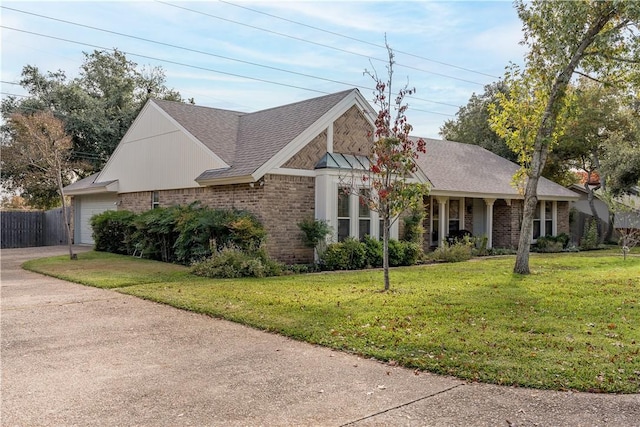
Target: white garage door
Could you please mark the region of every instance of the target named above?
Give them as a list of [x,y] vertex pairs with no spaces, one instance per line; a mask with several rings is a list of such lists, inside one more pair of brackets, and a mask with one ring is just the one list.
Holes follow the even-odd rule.
[[116,210],[117,195],[113,194],[105,195],[76,196],[75,213],[76,224],[75,229],[75,244],[93,244],[92,229],[90,224],[90,220],[93,215],[101,213],[108,210]]

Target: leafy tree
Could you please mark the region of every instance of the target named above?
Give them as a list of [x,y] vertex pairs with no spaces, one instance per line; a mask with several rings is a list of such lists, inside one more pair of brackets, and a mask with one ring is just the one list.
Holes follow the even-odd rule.
[[570,116],[567,120],[564,134],[560,137],[554,152],[568,167],[583,172],[586,177],[584,184],[592,214],[596,222],[599,243],[611,236],[612,228],[603,223],[597,213],[595,203],[596,191],[607,192],[608,170],[602,169],[602,163],[619,150],[622,146],[636,141],[635,123],[638,119],[630,110],[627,97],[615,88],[610,86],[605,86],[598,82],[582,77],[576,86],[570,87],[573,103]]
[[618,243],[621,247],[622,253],[625,260],[632,248],[640,244],[640,205],[638,205],[638,191],[632,190],[629,193],[616,195],[609,191],[605,191],[601,195],[602,200],[607,204],[609,211],[614,213],[618,227],[616,230],[619,237]]
[[[151,97],[178,101],[182,101],[179,93],[166,87],[164,71],[160,68],[140,69],[136,63],[129,60],[118,50],[111,52],[97,50],[91,53],[85,53],[84,61],[80,68],[78,77],[70,80],[62,70],[43,73],[37,67],[30,65],[23,66],[21,85],[30,95],[22,100],[11,96],[3,100],[0,109],[5,118],[15,113],[31,114],[37,111],[49,110],[64,123],[65,129],[72,139],[72,159],[76,161],[83,160],[82,164],[76,162],[76,175],[83,177],[102,167],[126,132],[144,104]],[[20,176],[13,176],[10,171],[2,171],[2,183],[9,189],[22,189],[35,198],[37,192],[41,200],[55,200],[55,188],[25,188]],[[4,126],[4,139],[12,137]]]
[[70,259],[76,259],[72,247],[72,239],[64,192],[65,178],[71,174],[73,169],[69,160],[72,146],[72,139],[65,132],[63,123],[49,111],[41,111],[31,115],[13,114],[8,121],[8,125],[12,133],[11,145],[2,145],[2,166],[22,173],[26,179],[42,183],[43,187],[55,187],[62,206],[64,226],[67,234]]
[[640,78],[640,39],[637,35],[637,24],[640,19],[640,3],[634,2],[585,0],[572,2],[550,2],[542,0],[516,0],[515,5],[524,26],[524,44],[529,47],[524,69],[513,66],[506,72],[505,81],[510,88],[509,97],[499,95],[499,108],[493,107],[491,113],[492,128],[506,140],[508,145],[519,153],[519,160],[523,168],[519,176],[525,185],[523,216],[514,273],[529,274],[529,252],[533,218],[537,204],[537,186],[550,152],[565,130],[567,118],[570,114],[567,89],[575,71],[615,86],[628,84]]
[[[472,94],[467,104],[461,107],[456,114],[456,119],[447,120],[440,129],[440,135],[447,140],[477,145],[513,162],[518,162],[518,154],[507,143],[505,139],[497,134],[490,124],[490,117],[491,105],[496,105],[499,101],[498,95],[508,97],[510,90],[503,80],[485,86],[483,94]],[[542,176],[564,185],[570,185],[575,181],[575,177],[569,170],[568,166],[563,157],[552,151],[543,170]]]
[[[417,169],[415,161],[420,153],[425,153],[425,140],[410,138],[409,134],[413,129],[406,116],[408,106],[404,101],[404,96],[415,94],[415,88],[409,89],[407,84],[395,94],[392,89],[393,67],[395,63],[393,50],[386,44],[389,59],[386,79],[379,77],[375,70],[365,70],[365,74],[370,76],[375,82],[374,102],[379,109],[375,122],[374,141],[371,154],[372,164],[360,181],[352,179],[350,184],[345,186],[344,191],[360,195],[361,203],[367,204],[372,211],[377,211],[382,222],[383,246],[384,289],[389,290],[389,241],[391,224],[396,221],[401,213],[409,209],[421,207],[423,198],[429,191],[427,185],[411,181],[411,176]],[[366,192],[360,191],[360,186],[369,186]]]
[[461,107],[456,114],[456,118],[447,120],[440,129],[440,135],[446,140],[478,145],[502,157],[517,162],[517,155],[507,144],[504,138],[500,137],[489,125],[489,105],[498,102],[497,94],[501,93],[508,97],[508,89],[503,81],[498,81],[485,86],[482,94],[473,93],[466,105]]
[[635,141],[623,141],[616,145],[616,149],[610,152],[608,157],[602,163],[602,171],[606,174],[609,190],[614,194],[619,195],[627,193],[634,187],[640,187],[640,132],[638,132]]
[[627,125],[624,132],[616,132],[611,135],[608,146],[607,155],[601,162],[602,172],[606,177],[607,181],[608,190],[612,195],[617,196],[637,192],[637,188],[640,187],[640,98],[637,93],[633,99],[622,112],[625,116],[624,120]]

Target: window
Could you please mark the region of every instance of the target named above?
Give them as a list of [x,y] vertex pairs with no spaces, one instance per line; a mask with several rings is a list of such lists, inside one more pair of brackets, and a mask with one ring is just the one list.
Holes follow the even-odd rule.
[[338,242],[342,241],[350,235],[350,197],[339,189],[338,192],[338,213],[337,217],[338,223]]
[[[382,221],[377,211],[371,209],[371,205],[368,203],[372,189],[368,188],[360,188],[356,191],[346,194],[340,186],[336,186],[336,203],[332,207],[333,212],[332,225],[336,233],[337,241],[341,242],[350,237],[361,240],[367,235],[374,238],[382,237],[383,229]],[[397,227],[394,223],[390,228],[390,236],[397,238]]]
[[158,191],[154,191],[152,195],[152,209],[155,209],[160,207],[159,197],[159,193]]
[[439,206],[434,198],[432,198],[431,204],[432,214],[431,212],[432,224],[432,244],[438,245],[439,241]]
[[545,223],[544,221],[545,227],[545,236],[549,236],[553,235],[553,212],[552,214],[553,203],[551,202],[542,202],[540,203],[545,203],[545,217],[544,215]]
[[367,235],[371,235],[371,212],[368,203],[369,194],[369,190],[361,189],[359,192],[359,204],[358,215],[359,219],[358,226],[359,224],[358,234],[360,241]]
[[540,203],[545,203],[543,202],[539,202],[535,210],[533,222],[533,239],[535,240],[539,237],[541,236],[541,214]]
[[532,236],[534,241],[541,236],[550,236],[554,235],[554,202],[546,201],[540,201],[536,207],[533,222],[533,234]]

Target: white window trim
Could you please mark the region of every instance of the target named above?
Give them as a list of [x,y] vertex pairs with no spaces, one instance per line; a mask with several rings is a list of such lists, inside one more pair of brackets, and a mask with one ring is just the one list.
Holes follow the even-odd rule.
[[[338,226],[337,205],[340,183],[340,171],[336,170],[328,169],[316,171],[316,204],[315,215],[317,220],[325,220],[332,227],[333,233],[329,241],[337,242],[338,236]],[[358,239],[359,217],[359,196],[353,193],[350,197],[350,236]],[[371,236],[375,238],[382,238],[382,233],[379,224],[380,217],[377,211],[371,210],[370,225]],[[399,229],[398,220],[393,222],[390,231],[390,238],[398,239]],[[369,186],[364,185],[360,187],[369,189]]]
[[151,205],[151,209],[159,208],[160,206],[160,195],[159,191],[154,191],[152,192]]
[[[546,237],[546,220],[547,222],[546,213],[546,203],[551,203],[551,211],[552,229],[551,236],[557,236],[557,217],[558,219],[557,210],[557,201],[543,200],[539,200],[537,208],[540,217],[539,219],[535,219],[532,221],[540,221],[540,237]],[[533,234],[533,226],[532,224],[531,235],[531,243],[536,243],[538,239],[534,239]]]

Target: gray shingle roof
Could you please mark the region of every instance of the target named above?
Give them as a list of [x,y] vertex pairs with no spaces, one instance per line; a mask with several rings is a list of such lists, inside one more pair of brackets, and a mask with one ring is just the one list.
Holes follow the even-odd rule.
[[179,123],[185,129],[228,164],[233,164],[235,159],[239,121],[246,113],[192,105],[184,103],[152,99],[152,101]]
[[[431,182],[433,190],[482,194],[508,195],[518,196],[518,192],[511,184],[513,175],[517,172],[520,166],[479,146],[455,142],[423,138],[426,143],[426,154],[422,154],[417,162],[419,166]],[[545,178],[541,178],[538,187],[538,197],[575,198],[575,193]]]
[[211,170],[203,172],[196,180],[202,180],[249,175],[254,172],[300,134],[319,119],[340,101],[356,89],[353,89],[337,93],[243,115],[239,118],[237,137],[235,141],[235,157],[231,168],[222,170]]

